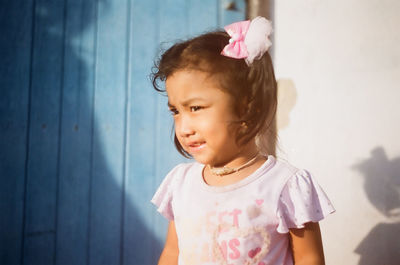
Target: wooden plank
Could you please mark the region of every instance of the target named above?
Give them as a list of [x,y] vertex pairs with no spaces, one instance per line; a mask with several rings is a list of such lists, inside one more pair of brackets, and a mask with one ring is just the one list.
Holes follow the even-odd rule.
[[203,33],[210,31],[216,30],[218,26],[219,4],[219,0],[190,0],[188,7],[188,22],[187,20],[188,26],[188,32],[190,36],[196,36]]
[[246,1],[244,0],[219,0],[220,2],[220,16],[219,14],[220,20],[220,24],[219,26],[223,28],[223,26],[227,25],[234,22],[243,20],[245,19],[246,7]]
[[65,56],[63,101],[62,118],[62,132],[60,156],[60,169],[59,192],[56,256],[56,264],[87,264],[89,243],[88,238],[89,207],[91,170],[93,103],[94,65],[95,49],[95,15],[96,1],[90,0],[77,0],[68,2],[66,15]]
[[89,264],[120,264],[121,245],[123,197],[124,171],[125,122],[126,94],[126,75],[127,25],[128,3],[122,0],[116,1],[99,2],[97,19],[97,48],[94,105],[95,116],[93,138],[93,158],[91,194]]
[[59,130],[60,124],[60,110],[63,58],[63,49],[64,1],[48,1],[36,0],[35,18],[34,45],[32,71],[31,117],[30,122],[27,182],[26,220],[24,258],[24,263],[31,264],[50,264],[54,262],[55,255],[57,194]]
[[0,206],[0,264],[21,264],[21,252],[23,240],[24,205],[25,167],[25,163],[27,148],[27,141],[30,71],[32,18],[32,1],[17,0],[19,1],[6,1],[0,5],[0,89],[1,93],[0,102]]
[[160,33],[159,35],[161,43],[166,42],[171,45],[180,39],[183,39],[187,37],[188,29],[188,23],[187,25],[188,17],[188,10],[187,6],[188,2],[184,0],[166,0],[161,2],[160,1],[159,18]]
[[150,207],[144,207],[149,205],[149,190],[152,186],[154,178],[154,155],[155,147],[154,138],[155,132],[154,128],[155,120],[155,93],[150,84],[148,77],[158,42],[158,23],[157,19],[158,7],[158,0],[150,1],[133,1],[131,7],[130,42],[130,56],[128,66],[128,73],[130,77],[128,84],[129,91],[128,128],[127,133],[128,139],[127,143],[126,172],[127,179],[125,192],[126,196],[125,202],[123,260],[123,264],[156,264],[157,256],[152,253],[159,253],[161,246],[151,230]]

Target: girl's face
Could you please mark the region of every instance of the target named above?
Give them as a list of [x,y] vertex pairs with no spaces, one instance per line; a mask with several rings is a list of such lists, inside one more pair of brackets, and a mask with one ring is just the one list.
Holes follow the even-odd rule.
[[174,118],[176,135],[179,142],[185,151],[192,155],[195,160],[203,164],[209,164],[213,166],[225,165],[240,155],[240,150],[235,141],[237,125],[232,125],[233,120],[237,122],[238,118],[233,112],[233,100],[231,96],[220,88],[218,82],[212,77],[201,71],[180,70],[166,79],[166,89],[168,96],[168,104],[171,112]]

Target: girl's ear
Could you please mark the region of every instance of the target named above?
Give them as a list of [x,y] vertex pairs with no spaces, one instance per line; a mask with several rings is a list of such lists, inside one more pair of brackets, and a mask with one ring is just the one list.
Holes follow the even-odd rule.
[[248,128],[248,126],[246,122],[244,121],[240,124],[239,133],[241,134],[245,134],[247,132]]

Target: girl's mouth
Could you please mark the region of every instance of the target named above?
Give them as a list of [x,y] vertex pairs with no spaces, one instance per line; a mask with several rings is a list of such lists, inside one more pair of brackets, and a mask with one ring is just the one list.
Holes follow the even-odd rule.
[[205,147],[205,142],[191,142],[193,143],[188,143],[188,145],[187,145],[189,153],[194,153],[198,152]]

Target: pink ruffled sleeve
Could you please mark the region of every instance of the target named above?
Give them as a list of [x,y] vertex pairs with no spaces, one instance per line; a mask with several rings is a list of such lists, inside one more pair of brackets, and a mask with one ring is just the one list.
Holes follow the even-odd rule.
[[289,228],[304,228],[304,224],[311,221],[313,222],[317,222],[325,218],[329,214],[334,212],[335,210],[330,201],[325,193],[315,180],[310,173],[304,170],[300,170],[288,180],[280,196],[277,212],[279,223],[277,230],[280,233],[285,233],[289,232]]
[[172,207],[173,194],[176,183],[179,176],[178,171],[182,164],[178,165],[168,173],[164,179],[156,192],[153,197],[151,201],[157,207],[157,211],[167,219],[170,220],[174,220],[174,215]]

